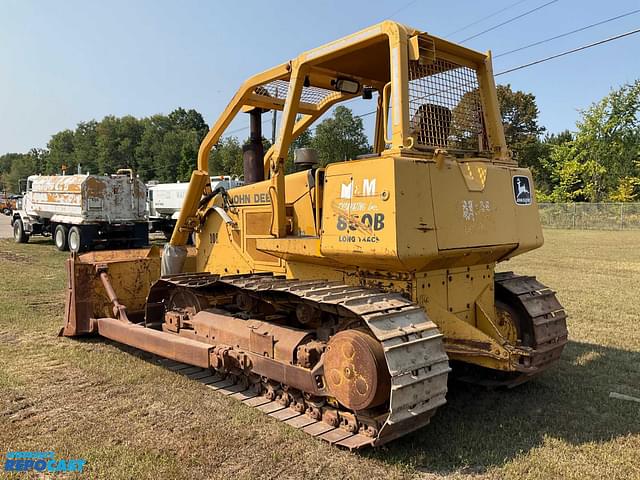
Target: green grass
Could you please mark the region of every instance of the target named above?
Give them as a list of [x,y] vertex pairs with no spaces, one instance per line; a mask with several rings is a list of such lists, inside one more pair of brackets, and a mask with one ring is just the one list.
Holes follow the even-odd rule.
[[509,391],[491,391],[452,383],[447,403],[427,427],[385,447],[356,454],[332,448],[236,402],[166,370],[107,341],[96,339],[74,340],[55,336],[63,320],[65,255],[56,252],[50,242],[33,240],[29,245],[16,245],[8,240],[0,241],[0,276],[3,280],[0,317],[0,450],[55,450],[59,457],[87,458],[87,474],[93,478],[352,478],[356,479],[395,478],[640,478],[640,404],[609,398],[610,391],[640,397],[640,305],[635,297],[640,291],[640,236],[639,232],[547,231],[544,248],[501,265],[501,269],[536,275],[542,282],[553,287],[569,313],[570,341],[558,366],[531,383]]

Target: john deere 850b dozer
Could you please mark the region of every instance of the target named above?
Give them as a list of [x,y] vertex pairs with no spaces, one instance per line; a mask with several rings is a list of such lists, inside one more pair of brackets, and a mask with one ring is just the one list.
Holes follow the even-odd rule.
[[[494,272],[497,263],[541,246],[543,241],[530,171],[515,164],[505,143],[490,57],[389,20],[305,53],[245,81],[203,141],[177,225],[162,259],[157,249],[77,254],[68,261],[69,287],[64,336],[93,333],[201,369],[213,387],[311,434],[348,448],[379,445],[426,425],[438,407],[444,405],[450,363],[459,365],[467,379],[517,385],[544,371],[558,359],[567,339],[565,314],[552,291],[531,277]],[[297,172],[285,176],[285,162],[294,140],[332,107],[357,96],[378,101],[372,154],[317,167],[312,149],[297,151]],[[249,115],[252,135],[244,150],[245,185],[232,190],[210,189],[207,157],[236,115]],[[264,111],[282,111],[277,142],[263,153],[260,128]],[[195,231],[196,249],[185,256],[185,243]]]

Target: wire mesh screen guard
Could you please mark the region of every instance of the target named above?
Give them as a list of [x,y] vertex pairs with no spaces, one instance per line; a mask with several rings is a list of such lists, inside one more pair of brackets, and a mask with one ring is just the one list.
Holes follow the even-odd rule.
[[[289,82],[286,80],[275,80],[259,86],[255,88],[254,92],[259,95],[280,99],[286,99],[289,87]],[[339,92],[314,86],[303,86],[300,101],[302,102],[316,105],[333,95],[339,95]]]
[[411,133],[417,146],[450,148],[455,150],[484,151],[489,149],[485,129],[476,70],[465,66],[461,66],[443,59],[437,59],[431,63],[423,64],[418,61],[409,61],[409,105]]

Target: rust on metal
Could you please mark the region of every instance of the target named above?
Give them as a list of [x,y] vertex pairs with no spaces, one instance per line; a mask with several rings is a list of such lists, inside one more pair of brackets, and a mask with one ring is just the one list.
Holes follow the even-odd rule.
[[95,268],[97,272],[109,299],[113,304],[113,312],[115,317],[125,322],[129,322],[126,311],[126,307],[120,303],[111,283],[108,273],[108,268],[106,264],[97,264]]
[[[496,303],[500,320],[514,322],[509,328],[517,331],[521,343],[511,356],[511,363],[516,373],[497,379],[481,375],[460,377],[466,382],[494,387],[498,386],[511,388],[526,382],[544,372],[558,361],[568,340],[568,334],[566,324],[566,313],[555,296],[554,292],[533,277],[517,275],[512,272],[495,273]],[[522,349],[526,349],[526,355],[521,354]]]
[[135,347],[170,359],[205,368],[209,368],[209,354],[212,347],[204,343],[167,334],[132,323],[127,323],[111,318],[99,318],[97,322],[100,335],[115,341]]
[[294,329],[271,324],[257,319],[243,319],[209,311],[202,311],[195,314],[191,320],[195,335],[205,339],[210,338],[212,342],[236,346],[240,349],[290,364],[294,363],[296,349],[304,342],[311,340],[311,334],[307,331]]
[[478,341],[470,339],[454,338],[448,338],[446,342],[447,345],[456,345],[473,348],[475,350],[487,351],[487,352],[491,351],[491,344],[487,342]]
[[[84,281],[99,282],[104,294],[80,299],[71,292],[69,304],[77,314],[68,316],[66,332],[80,334],[78,327],[88,318],[102,336],[171,359],[171,369],[190,375],[194,374],[212,389],[240,400],[328,442],[350,448],[382,444],[428,423],[435,410],[443,404],[449,369],[440,334],[421,309],[423,317],[414,326],[406,312],[415,310],[415,305],[400,295],[329,282],[287,280],[273,275],[246,275],[224,278],[207,273],[187,274],[166,277],[156,282],[149,292],[145,317],[137,315],[121,316],[120,307],[129,306],[123,299],[138,301],[131,289],[115,283],[121,254],[99,256],[94,253],[89,257],[73,257],[69,264],[76,276],[85,275]],[[325,331],[322,322],[307,325],[297,321],[297,315],[316,309],[334,325],[333,333]],[[154,262],[154,255],[137,257],[130,254],[138,269],[149,272]],[[340,383],[327,379],[325,362],[338,367],[343,377]],[[412,370],[407,371],[404,358],[417,347],[422,354]],[[111,311],[116,318],[95,317],[95,311]],[[416,391],[426,401],[415,403]],[[311,306],[311,310],[298,308],[301,303]],[[238,310],[238,296],[245,309]],[[342,352],[335,359],[332,352]]]
[[348,330],[337,333],[329,342],[324,362],[325,374],[329,391],[346,407],[357,411],[372,407],[378,406],[388,398],[390,390],[390,376],[387,369],[381,344],[368,334],[357,330]]
[[91,252],[79,255],[74,254],[66,261],[67,277],[67,290],[65,312],[65,323],[60,333],[65,336],[76,336],[94,333],[98,330],[93,319],[113,316],[113,303],[100,276],[96,271],[96,265],[107,267],[113,292],[120,305],[126,306],[127,318],[135,320],[143,319],[147,296],[151,285],[160,275],[160,254],[157,247],[143,249]]

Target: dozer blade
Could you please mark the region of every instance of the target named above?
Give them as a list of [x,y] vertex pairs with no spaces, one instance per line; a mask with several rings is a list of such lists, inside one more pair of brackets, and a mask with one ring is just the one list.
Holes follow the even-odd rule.
[[121,304],[126,305],[128,317],[133,320],[142,320],[147,296],[151,286],[160,276],[161,256],[157,246],[144,249],[101,251],[92,252],[79,255],[72,255],[66,262],[68,286],[66,299],[65,322],[60,334],[69,337],[98,332],[98,326],[94,319],[105,317],[114,317],[114,305],[100,277],[100,271],[108,272],[114,293]]

